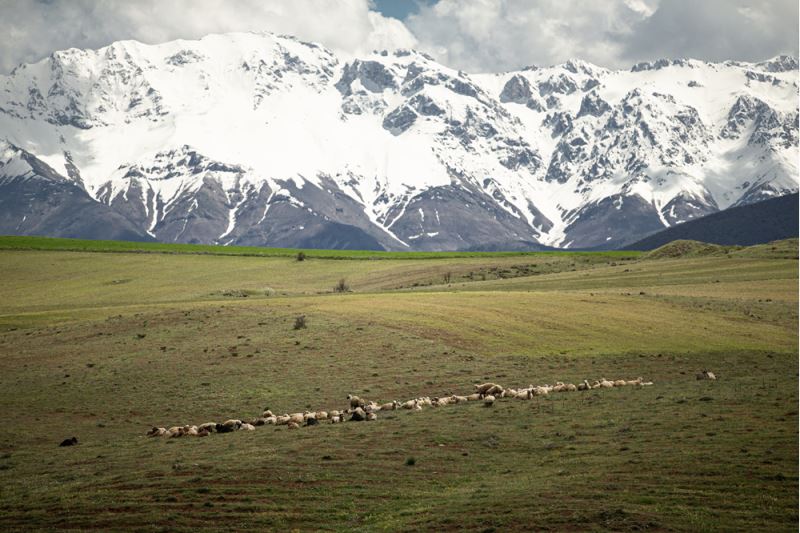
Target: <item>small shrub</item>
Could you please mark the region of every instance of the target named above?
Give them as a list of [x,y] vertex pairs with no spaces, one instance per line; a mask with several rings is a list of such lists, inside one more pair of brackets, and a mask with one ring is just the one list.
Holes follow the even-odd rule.
[[306,259],[306,255],[303,251],[297,253],[296,260],[299,262],[303,261]]
[[346,281],[347,280],[343,278],[338,281],[338,282],[334,287],[333,291],[336,293],[340,293],[349,292],[350,288]]
[[405,465],[408,466],[414,466],[416,463],[416,461],[414,457],[412,456],[413,457],[408,457],[405,462]]
[[295,320],[293,328],[294,330],[305,329],[306,327],[306,319],[305,315],[300,315],[295,318]]

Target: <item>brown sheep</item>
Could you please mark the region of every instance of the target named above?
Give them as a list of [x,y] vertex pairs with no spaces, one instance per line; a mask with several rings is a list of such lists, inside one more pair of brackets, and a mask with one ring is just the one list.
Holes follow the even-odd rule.
[[349,399],[350,407],[353,409],[361,407],[362,408],[364,407],[366,402],[357,396],[351,394],[347,396],[348,401]]

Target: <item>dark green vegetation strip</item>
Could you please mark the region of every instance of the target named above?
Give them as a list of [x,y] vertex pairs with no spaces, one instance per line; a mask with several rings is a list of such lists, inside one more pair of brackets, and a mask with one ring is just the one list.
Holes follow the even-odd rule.
[[555,251],[539,252],[389,252],[362,250],[331,250],[276,248],[158,243],[69,239],[27,236],[0,236],[0,250],[25,250],[144,253],[229,255],[242,256],[279,257],[294,257],[301,251],[309,258],[340,259],[428,259],[533,256],[584,255],[601,255],[611,257],[639,257],[643,252],[629,251],[586,252]]

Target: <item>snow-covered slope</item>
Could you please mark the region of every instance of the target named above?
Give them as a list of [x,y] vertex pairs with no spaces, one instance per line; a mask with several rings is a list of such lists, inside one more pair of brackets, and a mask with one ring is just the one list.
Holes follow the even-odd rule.
[[150,46],[128,40],[97,50],[65,50],[0,78],[0,138],[27,150],[147,234],[171,242],[405,249],[460,249],[516,241],[575,247],[617,246],[667,226],[732,206],[798,190],[798,68],[795,58],[779,57],[760,63],[708,63],[692,60],[664,60],[637,65],[629,71],[612,71],[576,60],[557,66],[500,74],[470,75],[447,68],[420,52],[401,50],[344,60],[321,46],[270,34],[228,34]]

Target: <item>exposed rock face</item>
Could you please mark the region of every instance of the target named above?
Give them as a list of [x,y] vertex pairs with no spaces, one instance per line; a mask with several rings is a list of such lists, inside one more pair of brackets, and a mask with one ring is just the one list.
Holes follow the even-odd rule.
[[542,246],[611,247],[634,241],[648,233],[730,207],[797,191],[798,122],[796,58],[781,56],[759,63],[728,62],[713,64],[687,59],[663,59],[634,66],[630,71],[612,71],[579,60],[503,74],[472,75],[446,68],[425,54],[409,50],[384,51],[345,61],[320,45],[267,34],[228,34],[152,46],[122,41],[98,50],[68,50],[0,77],[0,141],[7,140],[18,161],[34,161],[4,185],[6,232],[69,233],[74,236],[119,235],[172,242],[420,250]]
[[93,199],[86,191],[73,181],[60,175],[46,164],[31,154],[0,140],[0,235],[38,235],[60,237],[143,241],[152,239],[129,220],[109,207]]

